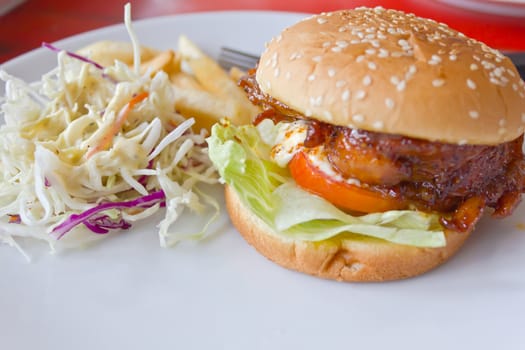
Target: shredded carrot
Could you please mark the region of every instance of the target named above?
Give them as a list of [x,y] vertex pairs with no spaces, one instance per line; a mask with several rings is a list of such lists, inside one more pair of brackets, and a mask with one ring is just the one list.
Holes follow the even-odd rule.
[[8,222],[11,223],[20,223],[21,221],[21,217],[17,214],[8,214],[9,218]]
[[107,149],[113,140],[113,138],[118,132],[121,128],[124,123],[127,119],[130,113],[134,106],[148,97],[148,92],[143,92],[136,95],[122,108],[117,117],[115,122],[112,126],[104,135],[99,142],[90,149],[86,155],[88,159],[93,155],[99,151]]

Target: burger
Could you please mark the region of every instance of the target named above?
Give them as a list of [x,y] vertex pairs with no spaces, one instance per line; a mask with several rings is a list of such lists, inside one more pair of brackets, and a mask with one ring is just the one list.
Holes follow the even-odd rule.
[[262,112],[250,126],[234,126],[225,121],[215,126],[209,141],[210,155],[226,184],[225,196],[228,211],[233,224],[249,244],[262,254],[279,265],[319,277],[344,281],[378,281],[402,279],[421,274],[443,264],[463,245],[484,213],[496,218],[508,217],[518,205],[525,188],[525,161],[523,151],[523,135],[525,127],[525,85],[511,61],[498,51],[443,24],[398,11],[377,7],[338,11],[311,16],[287,28],[267,44],[258,64],[240,83],[254,104],[262,107]]

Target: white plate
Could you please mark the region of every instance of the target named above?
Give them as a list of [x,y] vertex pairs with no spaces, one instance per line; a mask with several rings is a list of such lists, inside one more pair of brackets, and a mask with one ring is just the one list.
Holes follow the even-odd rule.
[[[154,223],[146,223],[111,238],[92,248],[56,256],[40,253],[30,265],[12,248],[0,245],[0,343],[2,349],[327,349],[346,347],[355,348],[474,349],[515,349],[525,344],[522,330],[525,323],[525,230],[518,227],[525,224],[525,206],[521,205],[511,218],[504,221],[484,219],[471,239],[459,254],[445,265],[420,277],[404,281],[378,284],[346,284],[322,280],[280,268],[255,252],[233,229],[224,212],[210,241],[194,245],[186,244],[170,249],[159,248]],[[134,23],[141,43],[158,48],[173,48],[179,34],[186,34],[214,56],[221,44],[258,53],[269,38],[302,16],[298,14],[262,12],[221,12],[185,15],[145,20]],[[32,80],[54,65],[55,54],[39,49],[2,65],[11,73]],[[90,32],[57,43],[58,47],[74,49],[100,39],[128,39],[123,26],[119,25]]]

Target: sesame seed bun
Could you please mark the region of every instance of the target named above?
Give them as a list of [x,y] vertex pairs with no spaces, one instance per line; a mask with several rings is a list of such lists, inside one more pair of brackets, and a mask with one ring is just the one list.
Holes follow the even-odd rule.
[[523,134],[525,127],[525,86],[512,62],[499,52],[440,23],[394,10],[358,8],[354,10],[346,10],[312,16],[284,30],[280,35],[269,42],[257,68],[256,79],[263,92],[305,115],[328,123],[367,130],[450,143],[491,145],[513,140]]
[[354,235],[342,235],[332,239],[319,242],[311,242],[296,240],[286,240],[279,236],[248,208],[244,205],[235,191],[227,185],[225,191],[226,205],[233,224],[247,242],[255,248],[258,252],[272,261],[286,268],[323,278],[341,281],[358,281],[362,282],[395,280],[409,278],[426,272],[444,263],[461,247],[471,232],[460,233],[450,231],[446,232],[447,245],[442,248],[421,248],[389,243],[381,240]]

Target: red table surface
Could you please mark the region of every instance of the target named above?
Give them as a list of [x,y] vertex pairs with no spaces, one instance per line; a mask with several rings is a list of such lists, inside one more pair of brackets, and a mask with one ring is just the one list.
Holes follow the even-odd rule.
[[[418,15],[435,19],[463,32],[467,35],[486,42],[490,46],[504,50],[525,50],[525,17],[501,16],[480,12],[469,11],[447,5],[440,1],[414,0],[335,0],[329,1],[315,0],[142,0],[131,1],[133,19],[138,19],[164,15],[193,12],[227,10],[271,10],[315,13],[359,6],[373,6],[380,5],[386,8],[394,8],[414,13]],[[26,2],[0,18],[0,63],[37,47],[44,41],[52,42],[79,33],[101,27],[123,22],[123,5],[128,1],[118,0],[99,0],[77,1],[51,0],[27,0]]]

